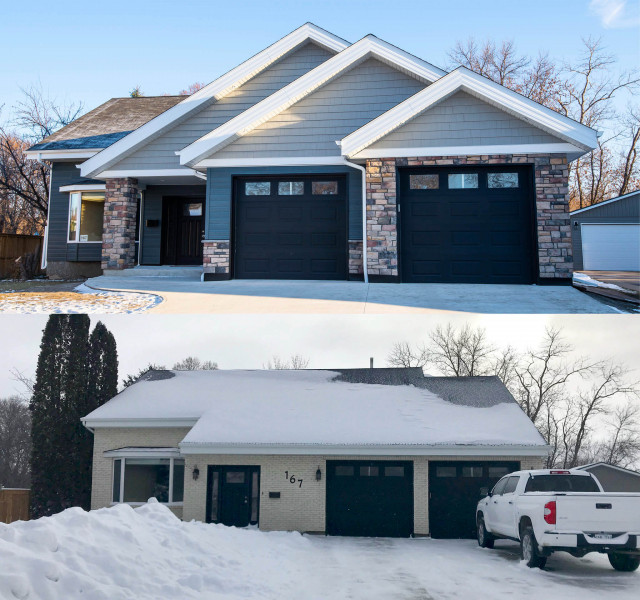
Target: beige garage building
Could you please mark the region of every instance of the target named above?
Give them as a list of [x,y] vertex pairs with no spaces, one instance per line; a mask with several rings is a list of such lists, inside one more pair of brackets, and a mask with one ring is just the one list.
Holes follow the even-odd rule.
[[470,537],[474,534],[474,507],[479,497],[505,473],[522,468],[540,468],[549,452],[545,441],[497,377],[425,377],[420,369],[344,369],[289,371],[152,371],[82,420],[94,433],[92,509],[123,502],[135,505],[155,496],[182,518],[238,526],[258,525],[262,530],[291,530],[332,535]]

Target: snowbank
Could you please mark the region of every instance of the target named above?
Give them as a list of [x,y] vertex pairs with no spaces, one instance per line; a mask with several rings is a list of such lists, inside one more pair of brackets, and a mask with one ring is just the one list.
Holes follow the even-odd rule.
[[619,286],[614,284],[610,284],[594,279],[588,275],[584,273],[578,272],[573,272],[573,279],[574,283],[578,285],[582,285],[586,287],[596,287],[614,290],[628,293],[630,291],[624,289]]

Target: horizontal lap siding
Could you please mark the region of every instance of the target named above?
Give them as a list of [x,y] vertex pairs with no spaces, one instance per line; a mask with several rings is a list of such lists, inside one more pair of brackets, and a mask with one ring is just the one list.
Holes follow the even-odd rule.
[[368,59],[268,121],[253,131],[234,142],[211,157],[218,159],[303,156],[340,156],[340,148],[334,143],[424,88],[424,84],[393,68],[375,59]]
[[129,156],[112,168],[117,170],[128,169],[180,168],[179,158],[175,153],[249,108],[311,70],[332,56],[330,52],[312,43],[309,43],[285,57],[259,74],[219,101],[212,104]]
[[362,180],[360,171],[346,166],[311,166],[307,167],[270,167],[222,168],[208,169],[207,176],[207,199],[206,238],[210,240],[229,240],[231,231],[231,208],[234,176],[267,175],[273,176],[282,174],[293,175],[320,174],[347,174],[349,239],[356,240],[362,239]]
[[564,143],[563,141],[495,107],[464,92],[458,92],[415,118],[370,146],[369,149],[380,149],[406,147],[437,147],[441,146],[521,144]]

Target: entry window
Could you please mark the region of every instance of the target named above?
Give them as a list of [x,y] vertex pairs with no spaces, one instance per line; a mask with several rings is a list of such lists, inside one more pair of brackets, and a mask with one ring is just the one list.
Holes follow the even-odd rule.
[[352,466],[336,466],[335,469],[335,475],[339,477],[343,477],[346,476],[350,477],[354,475],[354,467]]
[[256,523],[258,520],[259,492],[258,472],[253,470],[252,475],[252,481],[251,504],[251,514],[250,519],[252,523]]
[[312,195],[338,195],[338,181],[312,181]]
[[488,188],[492,189],[509,188],[516,188],[519,186],[518,173],[488,173],[487,178],[488,184]]
[[436,469],[436,477],[456,477],[456,466],[437,466]]
[[508,473],[509,473],[509,469],[507,467],[497,466],[490,466],[488,469],[488,476],[491,478],[497,478],[502,477]]
[[232,483],[243,484],[245,481],[245,471],[228,471],[226,474],[226,483]]
[[439,174],[414,174],[409,175],[410,183],[410,189],[417,190],[431,190],[439,188]]
[[211,479],[210,485],[211,487],[210,496],[210,500],[209,521],[214,522],[218,520],[219,508],[219,482],[220,472],[217,470],[212,470],[209,475]]
[[202,216],[202,203],[184,203],[183,206],[183,216],[191,217]]
[[404,477],[404,466],[384,466],[384,473],[385,477]]
[[271,194],[271,182],[267,181],[260,182],[245,182],[245,195],[250,196],[267,196]]
[[150,498],[155,498],[162,503],[183,503],[184,487],[184,460],[169,458],[123,458],[114,460],[112,496],[112,502],[139,503],[145,503]]
[[376,466],[361,466],[359,469],[360,477],[377,477],[379,474],[379,468]]
[[297,182],[278,182],[278,195],[304,195],[304,182],[299,181]]
[[469,466],[465,467],[462,467],[462,476],[472,478],[478,478],[483,476],[483,470],[482,466]]
[[473,189],[478,188],[478,173],[456,173],[454,174],[448,174],[448,185],[449,189]]
[[89,192],[74,192],[70,194],[69,213],[69,219],[68,242],[102,242],[104,207],[105,197],[103,193]]

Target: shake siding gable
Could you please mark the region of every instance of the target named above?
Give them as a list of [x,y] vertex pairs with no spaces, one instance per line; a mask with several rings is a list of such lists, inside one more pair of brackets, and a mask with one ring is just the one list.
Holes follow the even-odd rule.
[[432,107],[391,133],[371,145],[368,149],[381,149],[411,147],[430,147],[521,144],[565,143],[565,142],[502,110],[465,92],[461,91]]
[[334,55],[330,52],[311,42],[293,51],[222,99],[209,105],[201,111],[154,140],[113,166],[110,170],[139,169],[171,169],[180,168],[179,158],[175,153],[280,89],[319,65]]
[[347,135],[424,88],[425,84],[376,59],[370,58],[279,114],[249,133],[209,157],[215,159],[313,156],[339,157],[341,153],[336,141]]

